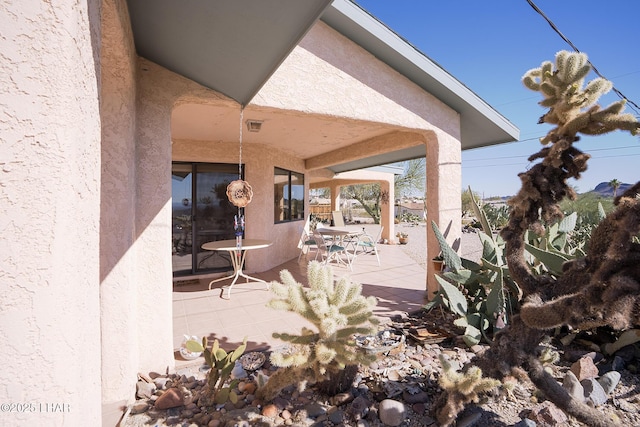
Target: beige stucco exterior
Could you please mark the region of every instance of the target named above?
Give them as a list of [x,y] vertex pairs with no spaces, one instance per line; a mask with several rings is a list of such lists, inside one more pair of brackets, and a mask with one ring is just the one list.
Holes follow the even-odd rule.
[[[4,2],[0,16],[1,85],[0,216],[2,227],[0,290],[0,402],[57,402],[71,405],[68,414],[39,414],[38,424],[74,426],[100,425],[102,411],[134,398],[136,373],[172,369],[171,161],[238,162],[237,128],[240,106],[230,99],[136,55],[126,5],[122,0],[59,1],[54,4],[38,2]],[[324,23],[318,22],[244,110],[245,119],[254,116],[265,120],[261,139],[248,134],[242,147],[247,179],[256,194],[246,211],[247,237],[273,240],[272,250],[249,253],[248,264],[254,272],[267,270],[298,256],[299,223],[273,224],[273,168],[278,167],[306,174],[305,187],[334,178],[324,169],[333,163],[423,144],[427,160],[427,214],[454,238],[460,235],[460,119],[457,113]],[[393,201],[393,186],[388,177],[349,175],[331,185],[371,179],[381,182]],[[208,123],[215,111],[226,124],[200,129],[184,125],[185,116]],[[3,413],[2,425],[29,425],[30,414]],[[390,210],[383,214],[387,237],[394,235]],[[438,247],[430,235],[428,250]]]
[[0,8],[0,51],[3,59],[0,63],[0,225],[0,362],[0,402],[4,404],[57,402],[68,405],[64,413],[43,412],[35,405],[36,413],[3,411],[0,424],[8,426],[35,425],[99,425],[101,409],[100,269],[101,163],[100,69],[96,59],[100,54],[99,1],[80,2],[61,0],[54,6],[47,2],[3,2]]

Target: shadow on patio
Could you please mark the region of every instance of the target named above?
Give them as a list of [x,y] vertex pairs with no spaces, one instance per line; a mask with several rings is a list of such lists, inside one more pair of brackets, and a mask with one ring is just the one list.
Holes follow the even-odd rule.
[[[246,335],[248,339],[247,351],[262,350],[279,346],[282,342],[272,337],[273,332],[299,333],[303,325],[312,326],[297,314],[266,308],[266,303],[272,296],[262,283],[240,281],[234,285],[230,299],[222,298],[220,287],[229,281],[217,283],[218,288],[207,290],[211,276],[196,279],[174,282],[173,305],[174,349],[178,349],[185,335],[207,336],[209,340],[218,339],[222,348],[229,350],[236,349]],[[384,322],[394,315],[416,311],[426,302],[426,271],[414,261],[397,245],[379,245],[381,266],[378,266],[375,255],[361,255],[355,260],[352,272],[343,266],[333,266],[335,279],[349,274],[352,281],[363,284],[363,295],[375,296],[379,302],[374,313]],[[298,263],[296,258],[271,270],[262,273],[252,274],[268,282],[278,280],[280,271],[286,269],[301,283],[306,285],[306,271],[307,263],[303,257]],[[176,353],[176,366],[187,363]]]

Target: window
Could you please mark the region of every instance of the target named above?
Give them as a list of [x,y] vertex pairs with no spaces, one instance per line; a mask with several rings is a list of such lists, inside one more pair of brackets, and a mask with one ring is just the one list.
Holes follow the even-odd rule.
[[173,215],[172,250],[173,272],[175,277],[216,271],[226,271],[233,267],[231,260],[215,252],[202,250],[202,243],[216,240],[235,239],[234,216],[239,210],[227,200],[226,188],[229,183],[238,178],[238,164],[172,162],[172,209]]
[[276,167],[274,171],[274,219],[275,223],[305,219],[304,208],[304,175]]

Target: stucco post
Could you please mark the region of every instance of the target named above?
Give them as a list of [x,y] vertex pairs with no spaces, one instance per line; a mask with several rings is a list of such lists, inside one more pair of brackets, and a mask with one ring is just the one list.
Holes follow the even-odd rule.
[[[3,406],[0,421],[2,426],[78,426],[101,425],[100,383],[100,322],[99,289],[100,159],[99,72],[99,1],[60,0],[55,2],[3,2],[0,17],[2,59],[0,67],[0,230],[0,401]],[[54,412],[52,404],[59,404]]]
[[384,227],[381,237],[390,241],[393,239],[394,233],[395,220],[394,215],[394,202],[395,198],[393,176],[393,174],[391,180],[380,180],[381,192],[383,194],[387,193],[388,197],[386,204],[384,200],[381,201],[381,212],[380,225]]
[[171,113],[176,95],[167,89],[168,82],[162,82],[162,73],[154,73],[152,67],[139,61],[138,73],[137,133],[136,138],[136,211],[135,225],[137,238],[134,243],[138,289],[137,315],[138,341],[141,350],[139,356],[139,369],[143,372],[174,366],[173,347],[172,302],[171,217]]
[[436,273],[430,260],[439,254],[439,245],[431,226],[431,221],[435,222],[453,248],[459,251],[459,245],[461,233],[461,150],[459,141],[445,134],[439,133],[437,141],[428,141],[426,148],[427,227],[427,275],[426,286],[428,299],[432,299],[434,294],[439,288],[434,275]]
[[101,95],[102,140],[101,153],[102,173],[101,178],[100,283],[102,361],[102,387],[103,425],[114,425],[123,404],[134,397],[140,350],[138,338],[137,314],[138,286],[135,252],[130,250],[135,238],[136,161],[135,150],[135,130],[136,56],[125,7],[117,1],[104,1],[102,5],[102,18]]

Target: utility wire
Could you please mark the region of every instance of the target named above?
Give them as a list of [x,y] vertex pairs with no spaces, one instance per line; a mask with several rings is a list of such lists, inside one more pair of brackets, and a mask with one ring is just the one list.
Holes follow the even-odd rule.
[[[526,0],[529,4],[537,13],[541,15],[558,35],[577,52],[581,52],[557,27],[538,7],[532,0]],[[613,91],[622,99],[626,100],[630,104],[630,108],[636,113],[636,117],[640,115],[639,111],[640,107],[636,103],[629,99],[625,96],[617,89],[613,86]],[[605,78],[597,69],[593,63],[588,60],[588,62],[592,68],[595,73],[601,78]]]
[[[504,163],[481,165],[473,165],[469,166],[461,165],[462,169],[490,168],[491,167],[516,166],[528,167],[526,166],[531,163],[525,160],[520,162],[514,163]],[[623,158],[632,157],[636,157],[640,156],[640,154],[627,154],[625,155],[598,156],[594,156],[589,160],[597,160],[611,158],[618,158],[625,157]],[[496,160],[496,158],[490,160]]]
[[[463,162],[485,161],[487,160],[508,159],[521,158],[525,159],[529,157],[529,155],[516,155],[512,156],[503,156],[486,158],[474,159],[468,159]],[[589,153],[593,152],[602,151],[618,150],[623,149],[634,148],[638,148],[638,146],[622,146],[624,147],[601,148],[588,150]],[[614,156],[617,157],[626,157],[626,155],[622,156]],[[597,158],[602,158],[601,156]]]

